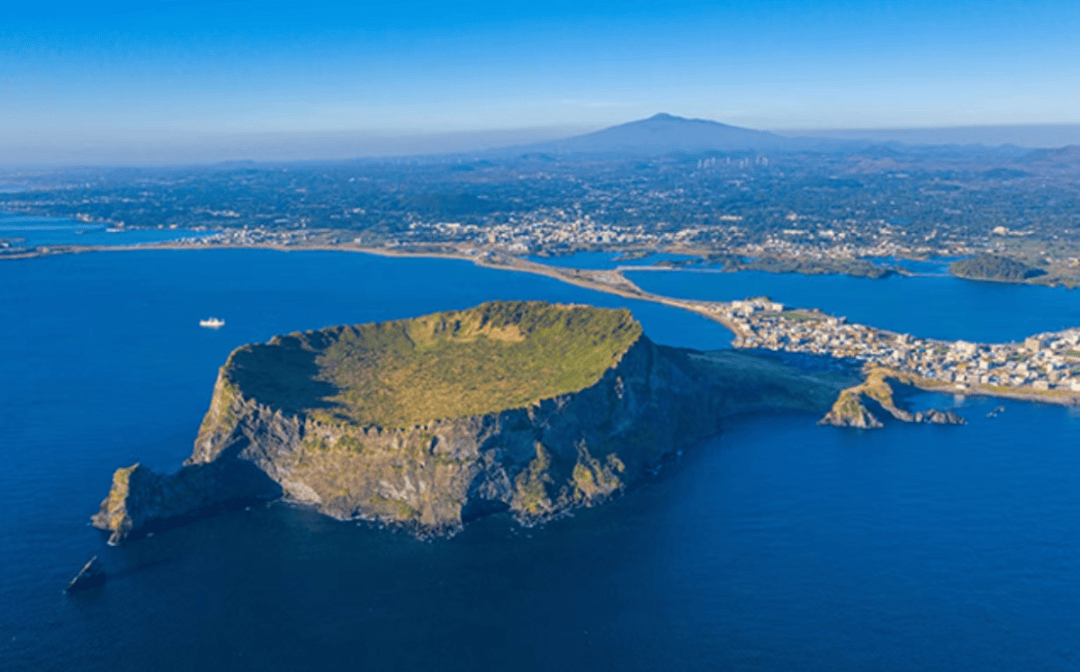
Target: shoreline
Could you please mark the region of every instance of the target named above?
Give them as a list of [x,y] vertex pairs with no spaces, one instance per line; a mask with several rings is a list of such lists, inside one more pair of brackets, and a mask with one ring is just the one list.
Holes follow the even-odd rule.
[[[65,254],[105,251],[124,251],[154,249],[269,249],[277,251],[330,251],[347,252],[358,251],[384,256],[431,258],[448,258],[475,261],[479,254],[488,255],[494,254],[528,263],[538,263],[510,253],[486,250],[475,255],[459,252],[421,252],[399,251],[389,248],[360,247],[349,243],[327,244],[283,245],[272,243],[233,244],[192,246],[181,243],[194,237],[166,241],[116,245],[88,245],[77,243],[46,244],[14,253],[0,255],[0,261],[9,260],[13,261]],[[822,275],[839,275],[868,280],[882,280],[894,275],[902,277],[948,277],[971,282],[992,282],[998,284],[1024,285],[1069,290],[1080,288],[1080,281],[1073,283],[1066,281],[1042,282],[1037,279],[1010,280],[974,277],[952,273],[930,273],[915,271],[899,266],[889,268],[887,272],[879,276],[867,275],[826,268],[811,270],[775,270],[739,267],[732,269],[688,266],[646,265],[638,266],[622,265],[622,260],[615,260],[616,267],[604,270],[631,271],[676,271],[706,273],[727,273],[754,272],[813,276]],[[707,257],[711,251],[693,248],[666,249],[662,254]],[[610,250],[611,254],[624,254],[624,251]],[[605,250],[577,250],[592,252]],[[557,267],[538,264],[550,268]]]
[[22,256],[10,255],[8,259],[27,259],[66,254],[101,252],[164,251],[195,251],[259,249],[281,252],[323,252],[358,253],[391,258],[423,258],[468,261],[479,267],[500,270],[522,272],[544,276],[583,288],[628,298],[662,304],[690,311],[720,324],[736,337],[742,332],[734,323],[704,307],[707,302],[680,299],[646,292],[624,276],[619,269],[603,270],[567,268],[552,266],[513,256],[495,256],[491,253],[479,253],[474,255],[458,252],[429,251],[423,252],[364,247],[353,245],[328,245],[290,246],[271,244],[229,245],[216,246],[179,244],[174,242],[129,245],[66,246],[55,252],[36,252]]
[[1004,391],[996,388],[1001,386],[990,386],[982,385],[970,386],[963,390],[955,389],[955,385],[948,383],[942,383],[933,379],[912,376],[912,386],[927,392],[944,393],[963,397],[976,396],[1011,399],[1021,401],[1053,404],[1063,406],[1075,406],[1080,405],[1080,393],[1073,393],[1062,391]]
[[[737,338],[746,334],[735,322],[716,312],[714,307],[725,303],[682,299],[646,292],[622,274],[623,270],[642,270],[634,267],[620,267],[604,270],[551,266],[519,257],[488,252],[474,254],[442,251],[412,251],[344,245],[324,245],[292,246],[271,244],[227,245],[214,246],[184,244],[170,241],[129,245],[59,246],[60,250],[34,251],[24,255],[9,255],[0,259],[21,260],[57,255],[98,252],[243,250],[268,250],[280,252],[322,252],[359,253],[388,258],[444,259],[470,262],[481,268],[528,273],[547,277],[583,288],[632,299],[656,303],[688,311],[720,324]],[[923,391],[961,396],[981,396],[1069,406],[1080,405],[1080,393],[1045,391],[1000,390],[994,386],[976,385],[959,391],[954,384],[906,373],[910,378],[913,386]],[[642,267],[646,270],[683,270],[678,269]],[[758,348],[734,348],[738,350],[754,350]]]

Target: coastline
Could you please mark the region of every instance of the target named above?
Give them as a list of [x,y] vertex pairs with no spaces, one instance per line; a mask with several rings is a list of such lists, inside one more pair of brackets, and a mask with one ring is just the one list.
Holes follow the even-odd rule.
[[[366,254],[390,258],[421,258],[469,261],[481,268],[529,273],[544,276],[583,288],[632,299],[653,302],[692,312],[720,324],[736,337],[746,336],[746,332],[738,323],[716,309],[725,303],[682,299],[646,292],[624,276],[621,268],[601,270],[551,266],[519,257],[490,252],[465,253],[461,252],[400,250],[352,245],[282,245],[270,243],[215,245],[190,245],[171,241],[167,242],[112,246],[100,245],[89,246],[69,245],[48,246],[45,251],[35,250],[22,255],[6,255],[0,259],[21,260],[63,254],[172,250],[201,251],[219,249],[261,249],[282,252],[345,252]],[[905,372],[914,387],[928,392],[947,393],[956,396],[984,396],[1067,406],[1080,405],[1080,394],[1060,390],[1034,391],[1007,389],[992,385],[973,385],[960,390],[953,384]],[[652,269],[646,270],[679,270],[663,268]]]
[[950,272],[947,276],[971,282],[981,282],[1008,285],[1024,285],[1029,286],[1071,290],[1080,288],[1080,279],[1073,278],[1065,279],[1057,275],[1038,276],[1031,278],[1014,280],[1009,279],[986,277],[980,277]]
[[1080,393],[1055,390],[1041,391],[1030,391],[1008,390],[1001,386],[985,385],[978,385],[970,386],[962,390],[955,389],[955,385],[938,381],[929,378],[904,374],[909,377],[913,386],[923,391],[939,393],[945,393],[963,397],[974,396],[982,396],[1032,402],[1054,404],[1064,406],[1075,406],[1080,405]]
[[646,292],[624,276],[619,269],[601,270],[566,268],[546,265],[518,257],[493,253],[469,254],[458,252],[434,251],[410,251],[365,247],[354,245],[319,245],[289,246],[266,243],[239,245],[195,245],[166,242],[130,245],[52,246],[46,252],[34,251],[21,255],[9,255],[0,259],[23,260],[65,254],[172,250],[177,251],[202,251],[222,249],[259,249],[283,252],[324,252],[357,253],[394,258],[424,258],[468,261],[479,267],[541,275],[584,288],[628,298],[663,304],[693,312],[719,323],[737,336],[742,332],[733,322],[703,307],[706,302],[695,302]]

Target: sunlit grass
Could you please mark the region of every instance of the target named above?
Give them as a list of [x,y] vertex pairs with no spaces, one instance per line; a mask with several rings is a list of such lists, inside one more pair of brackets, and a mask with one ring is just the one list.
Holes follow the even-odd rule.
[[468,310],[446,312],[407,320],[332,328],[277,337],[267,344],[247,346],[236,351],[226,366],[226,375],[240,387],[243,395],[288,411],[305,413],[322,422],[387,427],[408,427],[438,419],[486,414],[585,389],[595,383],[641,335],[641,328],[628,311],[532,302],[493,302]]

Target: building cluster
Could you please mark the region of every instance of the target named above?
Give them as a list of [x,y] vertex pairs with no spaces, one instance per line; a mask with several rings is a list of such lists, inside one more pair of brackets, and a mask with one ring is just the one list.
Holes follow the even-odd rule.
[[[853,237],[847,229],[855,229],[863,223],[836,223],[835,228],[811,229],[785,229],[750,243],[746,227],[730,224],[723,226],[683,226],[672,230],[635,224],[616,224],[595,220],[587,214],[559,209],[544,209],[537,212],[510,216],[504,221],[479,224],[458,222],[413,220],[396,242],[403,245],[413,242],[463,243],[482,246],[510,254],[547,253],[602,248],[613,250],[646,246],[651,248],[688,247],[751,258],[776,257],[816,262],[891,257],[902,255],[959,254],[967,248],[952,246],[945,250],[938,246],[914,244],[888,236],[875,237],[869,240]],[[727,221],[738,221],[741,217],[731,216]]]
[[721,227],[686,227],[668,231],[598,222],[588,215],[569,209],[548,209],[524,216],[511,216],[507,222],[478,224],[447,221],[426,222],[418,219],[410,222],[405,230],[375,234],[353,230],[317,227],[303,219],[278,218],[263,225],[221,228],[214,230],[202,225],[191,227],[204,235],[173,241],[174,245],[209,246],[310,246],[317,247],[351,244],[397,248],[438,245],[451,247],[463,252],[464,248],[488,250],[513,255],[571,253],[578,250],[689,249],[751,259],[765,257],[824,263],[867,258],[886,258],[911,253],[912,249],[889,243],[859,244],[841,235],[827,244],[790,240],[788,236],[767,237],[764,242],[745,242],[743,228],[736,225]]
[[594,221],[589,215],[582,215],[559,210],[554,212],[541,211],[523,216],[511,216],[506,222],[481,225],[452,222],[411,222],[408,238],[421,241],[464,242],[486,246],[511,254],[523,254],[547,250],[571,250],[604,246],[618,247],[643,245],[658,246],[676,244],[693,233],[689,230],[671,233],[647,232],[643,226],[622,227]]
[[946,249],[924,245],[910,245],[885,237],[867,242],[854,242],[848,239],[847,233],[830,229],[815,234],[821,238],[815,241],[794,235],[795,230],[785,230],[784,235],[776,236],[766,236],[763,241],[733,247],[730,252],[751,257],[769,256],[811,261],[826,261],[898,257],[907,255],[930,256],[937,254],[953,255],[962,253],[966,248],[955,246]]
[[736,347],[807,353],[853,359],[891,368],[930,380],[950,384],[960,391],[973,388],[1011,388],[1018,392],[1041,392],[1055,390],[1071,393],[1080,392],[1080,328],[1028,337],[1023,343],[985,344],[924,339],[847,322],[844,318],[827,315],[815,310],[785,310],[784,306],[764,297],[709,306],[712,312],[717,313],[733,326],[737,335],[732,344]]
[[275,229],[259,227],[245,227],[209,232],[198,236],[182,238],[174,241],[170,241],[168,245],[206,246],[210,247],[223,246],[247,247],[252,246],[315,246],[339,244],[347,238],[342,232],[332,230],[286,229]]

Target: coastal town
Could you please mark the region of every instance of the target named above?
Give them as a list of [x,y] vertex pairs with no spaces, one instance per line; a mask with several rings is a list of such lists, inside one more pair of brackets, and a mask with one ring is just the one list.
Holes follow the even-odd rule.
[[497,240],[485,245],[432,245],[372,244],[362,237],[332,230],[242,228],[223,231],[207,231],[193,237],[147,244],[115,247],[62,245],[26,250],[11,246],[0,257],[14,258],[106,249],[254,248],[356,251],[397,256],[438,256],[470,260],[478,265],[540,274],[601,291],[691,310],[721,323],[734,333],[733,347],[811,354],[858,362],[903,373],[925,389],[1019,397],[1069,404],[1080,403],[1080,327],[1028,337],[1021,343],[986,344],[921,338],[848,322],[845,318],[829,315],[815,309],[793,309],[764,297],[728,302],[693,301],[652,294],[642,290],[617,270],[589,270],[549,265],[505,252]]
[[[412,253],[489,253],[551,257],[598,251],[630,255],[661,252],[727,271],[745,270],[815,274],[834,273],[876,278],[909,272],[903,261],[991,255],[1009,258],[948,270],[959,277],[1063,286],[1080,286],[1080,224],[1074,154],[1013,149],[956,151],[923,147],[890,148],[885,158],[876,147],[861,147],[841,151],[731,151],[652,156],[529,154],[433,157],[425,160],[349,161],[302,165],[263,164],[138,170],[0,171],[0,211],[13,218],[58,217],[78,232],[176,231],[175,245],[206,248],[255,246],[386,249]],[[94,235],[41,244],[19,230],[0,231],[0,260],[82,251]]]
[[825,314],[817,310],[792,309],[764,297],[740,301],[697,305],[696,310],[716,317],[735,332],[733,347],[804,353],[854,360],[908,374],[923,388],[1007,396],[1035,397],[1041,400],[1075,404],[1080,400],[1080,328],[1034,335],[1019,343],[982,344],[963,341],[949,341],[921,338],[847,322],[845,318]]
[[[738,225],[725,228],[723,245],[698,237],[702,230],[691,228],[674,231],[650,232],[639,226],[628,230],[593,221],[587,216],[567,220],[564,212],[545,217],[525,217],[511,223],[484,227],[454,222],[410,223],[407,229],[390,236],[346,229],[308,227],[280,228],[264,226],[213,228],[202,226],[184,230],[167,244],[172,247],[204,248],[253,247],[344,249],[359,247],[409,253],[446,252],[465,254],[488,253],[507,255],[559,256],[577,251],[605,251],[632,256],[647,256],[657,250],[688,256],[688,262],[706,263],[734,270],[810,271],[817,270],[878,277],[894,270],[866,260],[929,254],[930,248],[911,249],[892,243],[876,242],[854,246],[841,237],[831,246],[823,247],[792,241],[787,233],[751,243],[744,241]],[[0,258],[23,258],[82,251],[91,246],[75,239],[63,244],[35,245],[24,240],[0,238]],[[138,229],[121,225],[107,229],[114,234]],[[960,247],[949,249],[950,254],[963,254],[970,250]],[[100,229],[104,224],[90,223]]]

